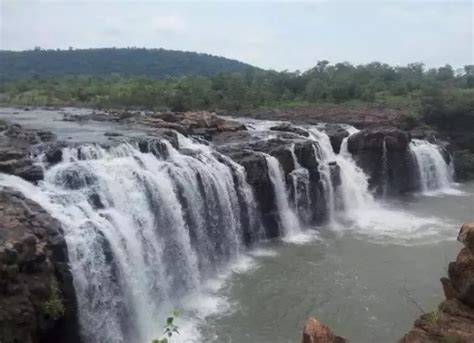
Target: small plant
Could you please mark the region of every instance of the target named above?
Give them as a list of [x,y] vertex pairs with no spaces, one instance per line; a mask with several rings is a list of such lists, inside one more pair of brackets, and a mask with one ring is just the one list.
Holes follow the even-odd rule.
[[463,339],[456,336],[444,336],[443,338],[442,336],[440,343],[461,343],[466,342]]
[[173,311],[171,315],[167,318],[166,323],[163,334],[165,337],[158,339],[153,340],[152,343],[169,343],[171,339],[174,334],[178,334],[179,335],[178,327],[174,323],[174,318],[178,316],[178,312],[177,311]]
[[439,310],[434,310],[434,311],[427,313],[426,314],[426,320],[431,324],[436,324],[440,316],[440,314]]
[[55,277],[51,277],[49,285],[50,293],[49,297],[47,301],[43,303],[43,311],[46,315],[55,320],[61,318],[64,314],[65,310],[62,299],[61,292],[59,288],[58,283]]

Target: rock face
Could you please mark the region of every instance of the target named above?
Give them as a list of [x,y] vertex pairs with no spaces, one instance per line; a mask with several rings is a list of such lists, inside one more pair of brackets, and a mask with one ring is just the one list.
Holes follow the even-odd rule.
[[379,194],[387,192],[393,194],[410,192],[417,190],[417,181],[416,164],[409,150],[409,145],[411,138],[407,132],[391,127],[378,128],[380,127],[363,130],[351,136],[348,141],[348,150],[353,156],[356,162],[364,171],[369,177],[369,186]]
[[349,132],[343,127],[341,125],[335,124],[327,124],[324,129],[325,133],[329,136],[330,140],[332,146],[334,151],[336,154],[340,152],[341,142],[342,144],[343,139],[349,136]]
[[474,342],[474,223],[463,225],[458,236],[458,241],[464,244],[464,248],[459,253],[455,262],[450,262],[448,270],[448,278],[442,278],[441,281],[445,295],[446,300],[441,303],[436,311],[424,314],[415,321],[414,326],[409,332],[401,341],[403,343],[422,343],[455,342],[464,343]]
[[297,134],[302,136],[307,137],[309,136],[309,133],[306,131],[300,128],[294,126],[289,123],[283,123],[281,124],[270,128],[270,130],[275,131],[289,132]]
[[68,266],[67,248],[58,222],[52,218],[36,203],[25,198],[20,194],[3,188],[0,192],[0,342],[5,343],[70,342],[79,343],[77,319],[77,307],[71,272]]
[[324,325],[314,318],[309,318],[306,322],[304,327],[303,334],[302,343],[343,343],[348,342],[343,338],[335,335],[328,327]]
[[[0,126],[0,172],[11,174],[21,177],[26,180],[32,182],[36,182],[43,179],[43,171],[41,167],[34,164],[32,157],[32,147],[37,146],[48,146],[52,147],[56,138],[54,134],[48,131],[23,129],[19,124],[13,124],[9,125],[5,124]],[[50,155],[52,159],[58,159],[56,151],[56,156]],[[54,152],[53,149],[50,148],[50,154]]]

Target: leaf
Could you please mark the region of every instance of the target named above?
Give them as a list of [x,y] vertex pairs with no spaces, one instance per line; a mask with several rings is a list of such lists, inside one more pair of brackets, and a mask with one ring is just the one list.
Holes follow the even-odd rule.
[[172,317],[168,317],[167,320],[167,325],[171,325],[173,322],[174,318]]

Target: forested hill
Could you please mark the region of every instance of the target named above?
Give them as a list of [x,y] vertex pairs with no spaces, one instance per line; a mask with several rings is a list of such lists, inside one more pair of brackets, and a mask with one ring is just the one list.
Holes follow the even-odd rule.
[[108,76],[112,74],[118,74],[122,76],[145,76],[149,78],[157,78],[198,75],[207,76],[215,75],[221,72],[229,73],[236,72],[243,72],[254,67],[238,61],[206,54],[162,49],[124,48],[102,48],[100,49],[42,50],[38,49],[26,51],[0,51],[0,81],[12,81],[22,78],[78,75],[99,76]]

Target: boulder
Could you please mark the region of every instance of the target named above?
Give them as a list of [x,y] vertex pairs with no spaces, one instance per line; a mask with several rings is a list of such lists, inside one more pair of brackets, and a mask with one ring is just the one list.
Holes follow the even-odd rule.
[[305,130],[292,125],[289,123],[283,123],[276,126],[271,127],[270,130],[275,131],[289,132],[294,133],[301,136],[308,137],[309,135],[309,133]]
[[409,146],[411,138],[408,133],[393,127],[376,127],[365,129],[349,137],[348,142],[348,149],[359,167],[369,176],[369,186],[378,194],[382,194],[386,191],[392,194],[407,193],[418,189],[417,180],[418,175],[416,162],[410,151]]
[[68,262],[67,248],[60,224],[47,213],[36,203],[26,198],[19,193],[4,188],[0,190],[0,337],[1,343],[79,342],[76,298]]
[[328,327],[324,325],[314,318],[309,318],[306,322],[304,327],[303,334],[302,343],[343,343],[348,342],[343,338],[335,335]]
[[343,139],[349,136],[349,132],[343,127],[341,125],[335,124],[327,124],[323,129],[325,133],[329,136],[332,147],[334,152],[337,154],[340,152],[340,149]]

